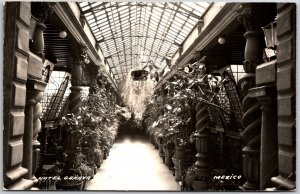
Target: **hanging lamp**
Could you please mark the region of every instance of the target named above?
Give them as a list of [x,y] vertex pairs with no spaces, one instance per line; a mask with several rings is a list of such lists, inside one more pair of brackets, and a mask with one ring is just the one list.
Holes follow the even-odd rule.
[[131,71],[131,76],[134,81],[143,81],[147,80],[147,79],[149,72],[146,70],[140,69],[142,70],[135,70]]

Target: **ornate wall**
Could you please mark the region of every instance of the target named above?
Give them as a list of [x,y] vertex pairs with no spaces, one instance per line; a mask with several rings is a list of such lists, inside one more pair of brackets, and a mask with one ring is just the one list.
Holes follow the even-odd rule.
[[29,189],[33,184],[33,180],[23,179],[21,178],[28,173],[28,169],[22,166],[23,158],[23,150],[24,146],[23,142],[25,119],[26,91],[27,72],[28,68],[29,50],[29,33],[31,10],[29,2],[18,2],[14,3],[6,3],[6,13],[9,13],[9,17],[6,17],[5,26],[4,57],[4,92],[4,124],[3,139],[4,151],[3,153],[4,159],[3,163],[4,167],[3,171],[4,173],[4,187],[8,189]]
[[277,32],[278,41],[277,50],[278,50],[277,57],[277,89],[278,97],[277,95],[278,115],[278,154],[279,172],[279,176],[271,178],[277,184],[279,189],[291,189],[295,188],[296,158],[296,127],[295,129],[296,121],[296,68],[296,8],[295,4],[283,3],[279,3],[277,6],[278,13],[277,26],[278,31]]

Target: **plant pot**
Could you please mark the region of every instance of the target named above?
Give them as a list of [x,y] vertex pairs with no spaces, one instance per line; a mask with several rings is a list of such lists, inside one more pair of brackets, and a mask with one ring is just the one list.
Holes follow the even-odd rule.
[[82,190],[83,184],[83,182],[80,182],[72,184],[62,184],[58,182],[57,184],[56,182],[56,189],[59,190],[69,191],[70,190]]
[[173,161],[172,163],[173,151],[172,149],[165,149],[165,163],[169,168],[174,166]]
[[87,166],[89,166],[91,170],[87,173],[87,176],[90,176],[92,180],[94,178],[95,170],[95,165],[93,164],[90,165]]
[[72,133],[68,133],[66,136],[66,147],[69,148],[73,148],[74,146],[78,145],[78,139],[76,135]]
[[196,191],[208,191],[209,187],[208,183],[203,181],[193,181],[192,184],[193,190]]
[[180,167],[180,169],[182,176],[186,171],[193,163],[184,161],[180,161],[180,165],[179,163]]
[[172,160],[174,164],[175,175],[175,179],[176,181],[180,181],[182,177],[182,174],[181,176],[179,165],[180,161],[178,159],[174,158],[172,158]]
[[175,158],[179,159],[180,160],[188,160],[188,153],[190,153],[186,150],[182,149],[175,149]]

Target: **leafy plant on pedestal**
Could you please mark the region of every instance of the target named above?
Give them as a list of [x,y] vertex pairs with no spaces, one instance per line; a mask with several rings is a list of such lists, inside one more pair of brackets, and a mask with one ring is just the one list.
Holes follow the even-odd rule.
[[66,139],[63,145],[63,157],[62,170],[60,175],[61,179],[56,185],[57,189],[68,190],[81,190],[83,182],[84,181],[75,179],[69,179],[65,177],[75,176],[79,177],[83,175],[80,169],[85,157],[81,152],[81,144],[82,138],[86,133],[83,127],[83,118],[80,116],[76,116],[73,114],[67,114],[63,119],[65,123],[64,127],[64,131]]

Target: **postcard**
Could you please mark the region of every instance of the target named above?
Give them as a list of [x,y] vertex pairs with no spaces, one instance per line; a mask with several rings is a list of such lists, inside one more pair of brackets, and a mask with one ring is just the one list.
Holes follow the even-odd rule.
[[296,191],[296,7],[296,3],[280,2],[206,2],[200,1],[152,2],[54,1],[4,1],[3,9],[3,190],[78,191],[234,191]]

